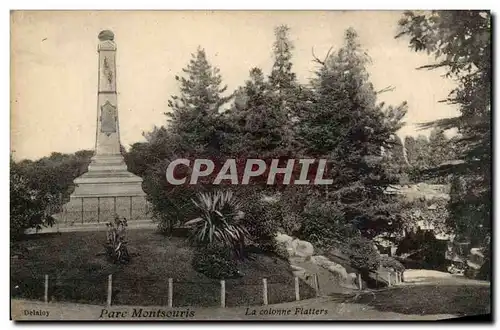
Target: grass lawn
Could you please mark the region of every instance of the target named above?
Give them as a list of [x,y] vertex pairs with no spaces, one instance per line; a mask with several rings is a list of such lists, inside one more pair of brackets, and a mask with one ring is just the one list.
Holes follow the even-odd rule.
[[[193,251],[184,238],[174,237],[166,237],[151,230],[130,230],[128,234],[128,246],[130,254],[138,253],[128,265],[113,265],[103,256],[96,255],[104,250],[105,232],[81,232],[54,234],[31,235],[24,240],[12,244],[11,251],[22,251],[22,257],[11,259],[11,296],[20,298],[43,299],[44,293],[44,274],[49,274],[49,297],[51,301],[67,301],[85,303],[106,304],[107,276],[113,273],[113,304],[132,305],[167,305],[168,278],[174,278],[173,306],[220,306],[220,282],[206,277],[192,269],[191,262]],[[293,275],[287,262],[278,258],[261,254],[253,254],[254,259],[241,263],[239,268],[244,276],[238,279],[226,280],[226,306],[262,305],[262,278],[267,278],[269,302],[270,304],[295,300]],[[301,282],[300,288],[302,300],[314,296],[313,289]]]
[[352,302],[369,305],[380,311],[388,311],[405,314],[423,315],[428,314],[450,314],[463,316],[470,315],[486,314],[491,312],[490,290],[490,286],[486,285],[443,284],[433,285],[425,285],[403,286],[364,294],[359,298]]

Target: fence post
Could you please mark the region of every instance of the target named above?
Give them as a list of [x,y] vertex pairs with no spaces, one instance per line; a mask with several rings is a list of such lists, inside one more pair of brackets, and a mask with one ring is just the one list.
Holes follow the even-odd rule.
[[45,276],[44,291],[44,302],[47,303],[48,303],[48,291],[49,279],[49,275],[46,274]]
[[83,225],[84,222],[84,200],[82,196],[81,201],[81,221]]
[[301,300],[300,299],[300,294],[299,279],[296,275],[294,279],[295,281],[295,296],[297,301]]
[[392,273],[388,272],[388,285],[389,287],[392,286],[391,281],[391,274]]
[[98,210],[97,221],[99,225],[100,222],[100,197],[97,197]]
[[314,287],[316,292],[316,296],[319,297],[320,295],[320,291],[318,275],[315,272],[314,277],[315,286]]
[[376,279],[376,284],[375,282],[376,286],[377,290],[379,286],[378,283],[378,272],[375,273]]
[[362,280],[361,275],[362,274],[358,273],[358,278],[359,290],[362,290]]
[[168,280],[168,307],[173,307],[173,280],[174,279],[170,278]]
[[132,210],[133,202],[133,198],[134,197],[130,196],[130,206],[129,215],[129,219],[132,220]]
[[226,295],[225,284],[225,280],[221,280],[220,282],[221,286],[221,307],[224,308],[226,307],[225,299]]
[[115,196],[113,197],[114,205],[114,213],[113,217],[116,216],[117,212],[116,201],[117,201],[117,197]]
[[108,276],[108,282],[107,299],[107,305],[108,307],[111,306],[112,298],[112,274],[111,274],[109,275]]
[[263,303],[264,305],[268,305],[268,296],[267,283],[267,279],[265,278],[263,278]]

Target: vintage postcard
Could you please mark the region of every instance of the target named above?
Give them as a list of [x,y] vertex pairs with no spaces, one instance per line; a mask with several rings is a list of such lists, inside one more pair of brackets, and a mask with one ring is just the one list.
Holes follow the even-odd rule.
[[491,320],[491,49],[491,13],[487,11],[408,11],[11,11],[10,289],[12,321],[92,320],[96,321],[197,320],[386,320],[439,320],[446,319]]

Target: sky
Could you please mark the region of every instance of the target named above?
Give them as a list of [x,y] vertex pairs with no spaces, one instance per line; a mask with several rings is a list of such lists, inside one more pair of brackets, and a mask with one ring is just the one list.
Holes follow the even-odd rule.
[[252,67],[261,67],[267,75],[272,67],[272,48],[275,26],[286,23],[290,28],[290,38],[295,46],[293,57],[294,70],[301,82],[306,83],[317,66],[313,61],[312,48],[318,58],[324,57],[330,48],[337,49],[341,46],[345,30],[351,26],[358,32],[361,44],[373,61],[368,67],[370,78],[377,91],[391,85],[394,91],[380,94],[379,100],[395,106],[407,100],[409,108],[405,121],[407,125],[398,132],[401,137],[429,133],[417,130],[415,124],[456,115],[457,108],[437,101],[444,99],[454,86],[453,82],[443,77],[441,71],[415,70],[419,66],[433,63],[433,58],[424,53],[415,53],[408,48],[408,40],[394,38],[397,32],[397,22],[402,13],[397,11],[221,11],[31,11],[16,11],[11,14],[11,149],[15,159],[37,159],[53,152],[71,153],[83,149],[94,149],[97,105],[98,43],[97,34],[107,28],[114,32],[117,46],[117,81],[119,118],[121,142],[126,147],[145,140],[141,133],[166,123],[167,102],[171,94],[178,94],[178,86],[174,76],[180,74],[199,45],[206,50],[209,61],[218,68],[230,92],[245,82]]

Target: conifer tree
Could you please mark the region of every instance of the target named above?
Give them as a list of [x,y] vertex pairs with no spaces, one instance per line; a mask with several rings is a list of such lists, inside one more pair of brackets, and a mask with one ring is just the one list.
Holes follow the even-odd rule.
[[492,79],[491,56],[491,12],[483,10],[463,10],[459,11],[447,11],[405,12],[399,21],[399,33],[396,37],[408,37],[409,47],[415,51],[424,51],[434,56],[435,63],[420,68],[445,70],[447,78],[454,79],[457,85],[451,92],[445,101],[458,107],[460,113],[457,117],[443,119],[423,124],[421,128],[438,127],[445,130],[455,129],[459,132],[452,142],[456,153],[456,160],[427,170],[426,174],[430,177],[446,177],[453,174],[452,190],[460,192],[453,196],[449,204],[451,220],[469,225],[460,227],[465,231],[456,233],[476,242],[484,240],[488,251],[489,239],[491,232],[491,210],[492,206],[491,173],[491,85]]
[[232,96],[224,96],[227,86],[223,85],[220,70],[209,63],[204,49],[198,48],[186,68],[183,69],[184,77],[175,76],[180,85],[180,95],[173,95],[167,104],[173,111],[166,113],[169,119],[169,130],[172,134],[180,153],[189,153],[193,155],[216,154],[220,151],[222,136],[222,124],[221,107],[231,100]]
[[231,127],[230,139],[232,153],[244,154],[248,157],[276,158],[292,156],[295,150],[293,123],[293,119],[298,109],[303,102],[299,97],[301,88],[296,80],[296,76],[292,69],[292,55],[293,45],[288,36],[289,30],[287,26],[282,25],[275,28],[275,41],[273,45],[273,56],[274,60],[270,75],[266,78],[264,74],[260,68],[253,68],[250,72],[250,76],[243,86],[237,91],[235,103],[229,116]]
[[330,55],[323,61],[316,59],[321,65],[312,81],[313,103],[310,110],[303,113],[300,119],[299,135],[308,155],[329,159],[331,170],[329,176],[335,180],[327,196],[339,202],[346,216],[347,221],[357,226],[366,236],[371,237],[383,232],[393,230],[397,224],[396,214],[391,212],[388,201],[389,197],[384,194],[386,187],[395,181],[387,173],[382,162],[382,148],[388,150],[392,148],[391,138],[402,125],[401,120],[406,112],[406,103],[394,108],[377,103],[377,93],[370,82],[366,66],[369,62],[369,58],[359,44],[356,32],[352,29],[347,29],[345,36],[345,42],[342,48]]
[[231,113],[230,119],[234,127],[234,134],[230,135],[232,147],[232,154],[243,155],[248,158],[271,158],[279,156],[287,148],[288,140],[286,139],[287,119],[285,115],[276,108],[269,105],[271,97],[269,85],[266,81],[262,71],[258,68],[253,68],[250,72],[250,77],[238,93],[238,103],[236,101]]

